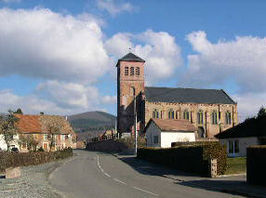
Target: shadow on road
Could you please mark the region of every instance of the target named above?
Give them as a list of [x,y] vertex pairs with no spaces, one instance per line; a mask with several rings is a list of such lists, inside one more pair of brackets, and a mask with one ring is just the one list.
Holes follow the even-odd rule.
[[[177,170],[155,164],[139,159],[134,156],[122,156],[117,158],[127,164],[140,173],[145,175],[149,175],[164,176],[164,177],[168,175],[186,177],[199,177],[199,175],[198,175]],[[183,180],[181,179],[176,179],[179,180]]]

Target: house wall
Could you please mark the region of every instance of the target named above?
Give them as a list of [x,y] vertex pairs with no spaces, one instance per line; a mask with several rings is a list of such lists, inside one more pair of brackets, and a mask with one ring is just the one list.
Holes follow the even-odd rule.
[[[246,151],[247,147],[248,147],[252,145],[257,145],[259,144],[258,139],[257,137],[247,137],[243,138],[235,138],[221,139],[218,141],[222,142],[220,143],[227,146],[227,153],[229,157],[236,157],[240,156],[241,157],[245,157],[246,155]],[[235,154],[229,154],[229,141],[232,140],[230,141],[239,140],[239,153]]]
[[161,133],[161,147],[163,148],[167,148],[171,147],[171,143],[174,142],[191,142],[195,141],[195,132],[167,132],[165,131]]
[[[176,103],[154,102],[145,101],[145,126],[152,117],[154,109],[158,109],[161,119],[168,119],[168,113],[170,109],[173,109],[175,113],[175,119],[183,119],[183,111],[188,110],[190,115],[189,118],[192,124],[197,128],[201,127],[204,129],[207,138],[213,138],[217,134],[225,130],[234,126],[238,124],[237,115],[237,104],[202,104]],[[212,124],[212,112],[215,110],[222,113],[221,114],[220,120],[221,130],[218,124]],[[199,110],[203,111],[203,115],[204,124],[198,124],[197,119],[197,114]],[[225,116],[227,111],[231,112],[231,119],[232,121],[230,125],[226,125]],[[218,121],[219,124],[219,118]],[[162,118],[161,116],[162,113]]]
[[[160,147],[161,145],[161,132],[159,128],[153,123],[155,122],[151,122],[151,123],[147,129],[146,128],[146,132],[147,146],[150,147]],[[158,136],[158,144],[154,144],[153,142],[154,136]]]

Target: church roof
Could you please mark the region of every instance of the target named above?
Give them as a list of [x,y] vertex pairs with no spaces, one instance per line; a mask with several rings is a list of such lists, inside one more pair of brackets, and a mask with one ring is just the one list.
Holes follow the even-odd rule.
[[225,92],[224,90],[210,89],[206,89],[184,88],[176,88],[154,87],[145,87],[145,96],[147,101],[152,102],[159,102],[180,103],[189,103],[210,104],[236,104]]
[[126,54],[126,55],[119,59],[117,65],[118,65],[120,61],[124,61],[135,62],[144,62],[146,61],[141,58],[130,52],[131,53]]

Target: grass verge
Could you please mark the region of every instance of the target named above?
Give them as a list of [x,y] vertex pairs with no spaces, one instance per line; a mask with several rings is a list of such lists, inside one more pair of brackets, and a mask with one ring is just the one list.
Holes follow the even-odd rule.
[[246,158],[244,157],[238,157],[234,158],[227,158],[227,168],[225,173],[226,175],[233,174],[237,174],[246,173]]

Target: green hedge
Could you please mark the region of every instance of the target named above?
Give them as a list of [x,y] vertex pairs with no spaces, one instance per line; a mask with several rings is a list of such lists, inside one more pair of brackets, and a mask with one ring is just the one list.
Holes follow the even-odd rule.
[[62,159],[69,157],[73,155],[72,149],[68,148],[60,151],[50,152],[31,152],[25,153],[5,152],[0,152],[0,172],[4,172],[6,168],[13,167],[36,165],[49,162],[52,161]]
[[218,175],[224,174],[226,170],[226,162],[227,156],[226,151],[226,147],[222,146],[219,142],[209,142],[199,143],[195,143],[187,144],[183,146],[180,146],[172,148],[165,148],[167,149],[159,148],[142,148],[138,149],[138,158],[146,160],[155,163],[168,166],[177,169],[185,171],[199,174],[205,176],[210,176],[208,164],[209,159],[217,159],[217,171]]
[[256,184],[266,186],[266,162],[266,145],[262,145],[260,146],[252,146],[247,148],[247,182],[251,184]]

